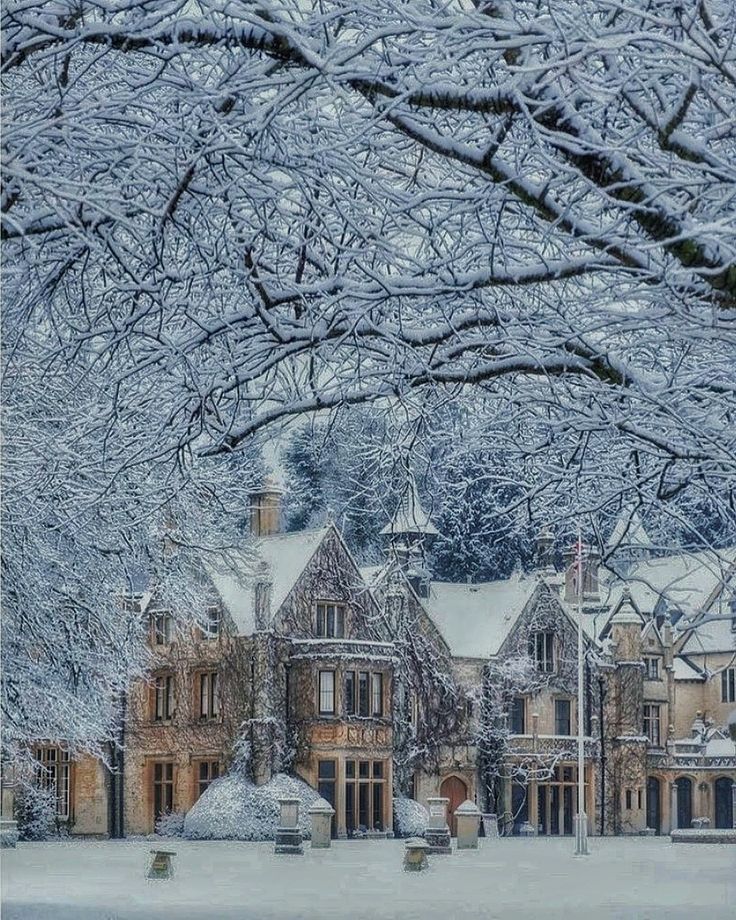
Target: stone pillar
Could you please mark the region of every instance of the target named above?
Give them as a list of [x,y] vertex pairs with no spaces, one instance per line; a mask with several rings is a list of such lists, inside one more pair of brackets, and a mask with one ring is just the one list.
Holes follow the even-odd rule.
[[15,799],[15,782],[4,769],[0,794],[0,848],[14,848],[18,840],[18,834],[17,823],[14,817]]
[[425,839],[429,845],[429,853],[451,854],[451,838],[446,816],[449,799],[445,797],[429,797],[427,801],[429,810],[429,826],[425,832]]
[[308,810],[311,821],[311,848],[330,848],[331,844],[331,829],[332,821],[335,811],[329,803],[323,798],[318,798]]
[[476,804],[470,800],[466,800],[455,810],[455,817],[457,824],[457,849],[478,849],[478,841],[480,818],[480,812]]
[[275,843],[275,853],[279,854],[302,855],[303,851],[301,829],[299,825],[299,810],[300,802],[298,798],[284,797],[279,799],[280,811],[280,820],[279,827],[276,832]]
[[673,782],[670,786],[671,790],[670,801],[670,831],[676,830],[678,826],[677,822],[678,806],[678,786]]
[[736,829],[736,780],[732,785],[732,826]]

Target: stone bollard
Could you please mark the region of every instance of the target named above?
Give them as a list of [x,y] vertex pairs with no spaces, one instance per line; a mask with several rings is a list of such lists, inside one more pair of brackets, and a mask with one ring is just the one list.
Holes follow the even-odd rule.
[[447,824],[446,811],[449,799],[444,797],[428,797],[429,813],[429,826],[425,832],[424,837],[429,846],[428,853],[433,854],[451,854],[451,837],[449,828]]
[[497,814],[492,813],[482,815],[484,833],[486,838],[499,838],[498,821]]
[[429,845],[425,839],[415,837],[407,839],[405,843],[405,852],[403,866],[405,871],[421,871],[428,868],[427,852],[429,851]]
[[457,823],[457,849],[478,849],[479,826],[481,817],[480,812],[476,804],[470,800],[466,800],[455,810],[455,816]]
[[14,783],[4,777],[0,793],[0,847],[5,848],[14,848],[18,840],[18,832],[17,823],[14,817],[15,795],[15,787]]
[[284,797],[279,799],[280,811],[280,824],[276,832],[275,843],[275,853],[282,854],[303,855],[302,834],[299,824],[299,810],[300,800],[296,798]]
[[151,854],[153,855],[147,871],[146,878],[150,880],[163,880],[173,878],[174,872],[172,858],[176,855],[176,851],[152,849]]
[[323,798],[318,798],[308,810],[308,814],[311,820],[311,848],[330,848],[331,842],[332,819],[335,813],[335,811],[329,803]]

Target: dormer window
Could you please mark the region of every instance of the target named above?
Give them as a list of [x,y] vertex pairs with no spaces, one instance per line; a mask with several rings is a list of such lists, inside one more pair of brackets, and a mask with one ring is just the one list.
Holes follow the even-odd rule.
[[345,613],[345,606],[341,604],[327,603],[318,603],[316,606],[316,633],[319,638],[344,638]]
[[529,645],[529,652],[530,656],[535,662],[537,670],[544,673],[552,673],[554,670],[554,633],[550,631],[539,631],[533,633],[530,638]]

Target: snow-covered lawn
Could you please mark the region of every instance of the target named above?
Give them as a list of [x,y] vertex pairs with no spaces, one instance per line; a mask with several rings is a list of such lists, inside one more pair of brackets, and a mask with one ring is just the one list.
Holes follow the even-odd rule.
[[400,868],[404,846],[400,840],[335,842],[330,851],[305,849],[305,856],[274,856],[272,843],[167,841],[160,844],[177,850],[175,879],[159,883],[143,880],[152,840],[19,844],[17,850],[2,850],[3,919],[64,920],[211,920],[253,920],[335,918],[416,920],[525,917],[558,920],[576,918],[642,920],[706,917],[710,920],[736,917],[736,846],[671,844],[668,839],[592,839],[592,856],[575,860],[570,839],[512,839],[484,842],[482,849],[433,857],[428,872],[407,874]]

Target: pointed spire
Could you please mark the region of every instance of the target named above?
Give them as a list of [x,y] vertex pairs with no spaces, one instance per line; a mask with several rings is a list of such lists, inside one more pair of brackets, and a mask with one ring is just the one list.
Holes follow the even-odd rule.
[[637,511],[630,507],[622,510],[607,543],[607,549],[613,553],[631,551],[647,556],[653,549],[653,544]]
[[439,532],[432,522],[430,516],[423,508],[420,501],[415,481],[412,479],[408,484],[401,501],[393,518],[379,533],[383,536],[397,537],[404,536],[416,537],[423,536],[438,536]]

